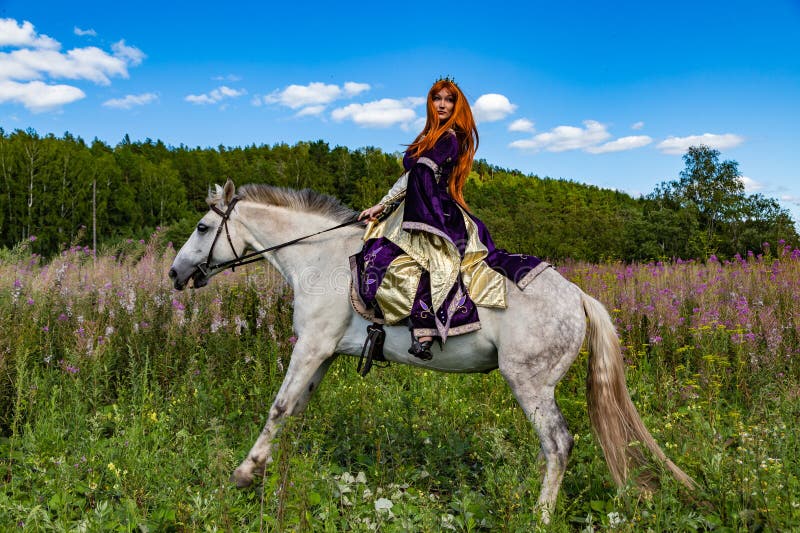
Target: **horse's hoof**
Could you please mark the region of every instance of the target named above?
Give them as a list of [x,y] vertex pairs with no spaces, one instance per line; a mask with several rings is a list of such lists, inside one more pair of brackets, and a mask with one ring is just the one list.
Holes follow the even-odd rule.
[[539,509],[540,517],[539,515],[540,520],[543,525],[549,525],[551,520],[551,515],[550,506],[543,506]]
[[237,488],[242,489],[249,487],[252,483],[253,479],[252,475],[245,474],[238,467],[231,476],[230,481],[235,484]]

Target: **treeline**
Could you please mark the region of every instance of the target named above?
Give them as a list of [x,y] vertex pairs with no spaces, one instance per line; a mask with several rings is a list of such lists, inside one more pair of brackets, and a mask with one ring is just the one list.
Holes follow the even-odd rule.
[[[238,184],[258,182],[295,188],[311,188],[337,197],[356,210],[375,204],[402,172],[401,154],[388,154],[370,147],[353,150],[339,146],[332,148],[324,141],[240,147],[195,148],[166,146],[163,142],[150,140],[132,142],[127,136],[114,147],[98,140],[88,143],[67,133],[63,137],[41,136],[31,130],[7,133],[0,127],[0,246],[9,247],[26,240],[36,252],[48,256],[72,244],[92,246],[94,237],[101,244],[145,236],[158,226],[173,226],[185,239],[204,206],[209,187],[230,177]],[[719,161],[719,152],[701,146],[686,153],[687,168],[676,181],[664,183],[651,194],[637,199],[620,192],[503,169],[477,160],[464,195],[474,212],[486,222],[499,246],[552,259],[572,258],[594,261],[607,259],[638,260],[679,257],[706,258],[712,253],[722,257],[762,248],[762,242],[798,244],[798,236],[790,216],[773,200],[757,195],[745,195],[735,162]]]
[[792,216],[775,201],[760,194],[746,195],[736,161],[720,161],[720,152],[704,146],[690,148],[684,156],[685,168],[677,179],[661,183],[653,192],[643,197],[634,198],[625,193],[568,181],[524,175],[520,172],[499,169],[479,160],[474,166],[478,178],[470,181],[465,197],[475,211],[487,224],[496,240],[508,248],[555,259],[570,257],[596,262],[605,260],[704,259],[714,255],[722,259],[752,251],[760,253],[768,242],[773,248],[784,240],[784,245],[797,246],[800,240]]

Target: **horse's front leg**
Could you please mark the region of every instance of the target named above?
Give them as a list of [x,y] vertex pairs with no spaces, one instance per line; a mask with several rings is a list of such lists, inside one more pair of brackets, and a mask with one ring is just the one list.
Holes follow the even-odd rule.
[[317,346],[311,346],[299,340],[296,344],[283,382],[271,407],[267,423],[245,459],[233,473],[232,479],[239,488],[248,486],[252,483],[254,476],[262,474],[266,464],[272,463],[272,442],[288,416],[292,416],[302,412],[336,356],[332,355],[333,347],[329,351]]

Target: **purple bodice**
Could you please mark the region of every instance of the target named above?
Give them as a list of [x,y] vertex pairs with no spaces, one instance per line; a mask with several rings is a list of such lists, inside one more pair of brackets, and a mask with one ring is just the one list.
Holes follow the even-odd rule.
[[[449,193],[448,186],[449,178],[458,157],[458,141],[456,135],[451,132],[443,135],[431,150],[424,153],[421,158],[412,158],[407,151],[404,158],[404,166],[409,174],[404,210],[403,229],[427,231],[444,236],[454,243],[463,256],[467,236],[461,209]],[[424,157],[439,168],[435,171],[429,166],[418,162]]]

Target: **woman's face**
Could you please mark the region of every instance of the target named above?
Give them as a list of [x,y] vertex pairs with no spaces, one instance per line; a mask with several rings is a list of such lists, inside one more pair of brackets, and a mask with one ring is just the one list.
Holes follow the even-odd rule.
[[450,118],[453,112],[455,100],[454,95],[448,90],[443,88],[432,96],[433,105],[434,109],[438,116],[440,122],[444,121]]

